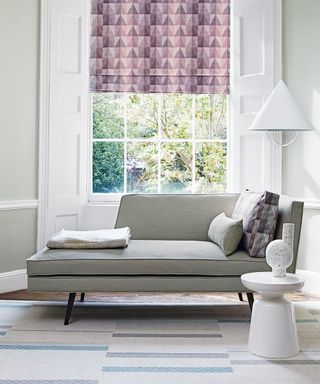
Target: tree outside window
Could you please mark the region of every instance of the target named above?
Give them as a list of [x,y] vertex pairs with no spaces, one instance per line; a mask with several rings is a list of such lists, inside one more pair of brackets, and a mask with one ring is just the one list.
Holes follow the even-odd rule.
[[151,94],[93,93],[92,113],[93,127],[92,151],[93,155],[92,170],[92,192],[107,194],[138,193],[210,193],[227,191],[227,108],[228,100],[226,95]]

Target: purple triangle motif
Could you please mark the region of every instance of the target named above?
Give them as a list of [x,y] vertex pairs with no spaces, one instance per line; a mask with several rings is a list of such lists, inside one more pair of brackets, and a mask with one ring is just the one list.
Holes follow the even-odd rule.
[[90,90],[101,92],[170,92],[219,93],[228,92],[229,87],[230,9],[230,0],[92,0],[90,48]]

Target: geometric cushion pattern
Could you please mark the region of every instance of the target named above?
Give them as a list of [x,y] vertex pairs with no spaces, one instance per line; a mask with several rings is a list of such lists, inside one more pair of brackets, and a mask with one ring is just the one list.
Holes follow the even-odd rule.
[[221,213],[213,219],[210,225],[208,232],[208,236],[210,240],[218,245],[222,249],[223,253],[227,256],[233,253],[238,247],[242,237],[243,231],[242,220],[236,221],[226,216],[225,213]]
[[261,193],[255,193],[245,190],[241,194],[233,212],[232,217],[235,220],[243,219],[243,245],[251,257],[265,257],[266,246],[272,241],[275,232],[278,214],[279,195],[268,191]]
[[229,93],[229,58],[230,36],[230,0],[92,0],[91,13],[90,66],[90,90],[96,92],[113,92],[166,93],[170,92],[183,93]]

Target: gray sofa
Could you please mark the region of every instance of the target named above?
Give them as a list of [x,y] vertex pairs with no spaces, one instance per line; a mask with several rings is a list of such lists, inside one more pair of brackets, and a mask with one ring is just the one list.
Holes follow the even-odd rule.
[[[78,250],[58,249],[43,249],[27,260],[28,285],[29,291],[59,291],[70,292],[65,321],[68,324],[76,292],[81,292],[84,299],[84,292],[160,292],[213,292],[217,291],[230,292],[249,292],[241,283],[240,277],[243,273],[270,270],[264,258],[251,258],[246,251],[240,249],[230,256],[225,256],[217,245],[208,240],[208,228],[213,218],[222,212],[230,216],[238,198],[238,194],[196,195],[138,195],[126,195],[122,197],[115,226],[117,228],[128,226],[131,230],[132,237],[128,247],[123,249]],[[288,272],[295,272],[303,209],[303,203],[285,197],[281,197],[275,238],[281,237],[283,222],[295,223],[294,252],[294,260]],[[247,297],[252,305],[252,294]]]

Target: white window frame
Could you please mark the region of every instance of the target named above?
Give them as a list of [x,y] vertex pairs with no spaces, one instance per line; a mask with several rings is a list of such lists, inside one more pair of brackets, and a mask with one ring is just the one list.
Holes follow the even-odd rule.
[[[195,138],[195,102],[196,94],[192,94],[193,99],[192,104],[192,137],[188,139],[165,139],[161,137],[161,124],[159,124],[159,129],[157,137],[151,138],[127,138],[127,125],[125,119],[124,128],[124,139],[93,139],[93,132],[92,117],[93,113],[92,104],[92,97],[90,97],[89,110],[89,115],[91,116],[89,129],[90,131],[88,143],[88,164],[89,168],[87,174],[87,184],[88,188],[87,193],[89,203],[100,203],[98,202],[116,203],[120,201],[122,195],[131,193],[130,192],[118,193],[93,193],[93,177],[92,173],[93,165],[93,142],[124,142],[124,188],[126,192],[127,176],[126,162],[127,156],[127,142],[156,143],[158,147],[158,192],[154,193],[161,193],[161,179],[160,175],[161,171],[160,145],[164,142],[173,143],[182,143],[187,142],[192,144],[192,192],[188,193],[195,193],[196,170],[195,161],[195,145],[198,143],[226,143],[227,147],[227,192],[229,189],[229,153],[230,145],[229,140],[230,136],[229,129],[229,118],[230,108],[229,97],[227,94],[227,111],[226,115],[227,131],[227,139],[199,139]],[[159,93],[158,97],[162,96]]]

